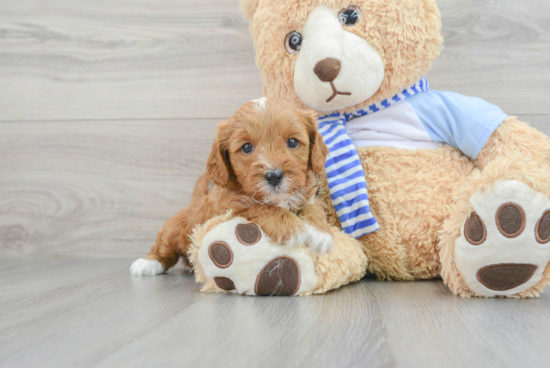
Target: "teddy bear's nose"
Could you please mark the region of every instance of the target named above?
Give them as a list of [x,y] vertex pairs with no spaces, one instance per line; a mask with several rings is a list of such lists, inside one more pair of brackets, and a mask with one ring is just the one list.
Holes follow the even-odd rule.
[[341,67],[341,62],[334,58],[329,57],[317,62],[313,70],[320,80],[324,82],[331,82],[335,80],[338,75],[340,71]]

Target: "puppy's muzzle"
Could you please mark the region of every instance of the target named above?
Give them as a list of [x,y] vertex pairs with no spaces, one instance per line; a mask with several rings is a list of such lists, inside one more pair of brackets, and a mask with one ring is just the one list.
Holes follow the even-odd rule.
[[269,185],[273,187],[277,187],[281,182],[284,176],[284,174],[282,170],[278,169],[278,170],[267,171],[265,175],[265,179]]

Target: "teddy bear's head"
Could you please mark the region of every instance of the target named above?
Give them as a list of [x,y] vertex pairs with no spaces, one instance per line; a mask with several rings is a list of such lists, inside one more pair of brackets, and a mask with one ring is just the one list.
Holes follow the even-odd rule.
[[241,10],[249,20],[256,51],[256,62],[260,69],[265,96],[286,98],[302,108],[310,108],[320,112],[339,111],[349,111],[359,109],[392,96],[418,81],[428,70],[439,53],[442,43],[440,15],[434,0],[241,0]]

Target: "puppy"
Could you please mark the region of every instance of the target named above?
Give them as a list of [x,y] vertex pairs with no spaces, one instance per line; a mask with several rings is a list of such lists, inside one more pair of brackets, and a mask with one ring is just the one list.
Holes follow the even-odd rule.
[[[258,224],[270,238],[288,246],[296,246],[304,244],[321,253],[329,251],[333,248],[333,239],[322,204],[316,200],[317,175],[323,173],[328,150],[317,130],[316,120],[314,114],[296,108],[286,100],[261,98],[245,104],[227,121],[219,124],[216,138],[207,161],[207,169],[197,182],[189,207],[179,212],[167,221],[159,232],[156,241],[147,257],[134,262],[130,270],[133,275],[152,275],[161,273],[176,264],[181,255],[186,259],[190,241],[188,237],[195,225],[200,224],[211,218],[231,210],[236,215]],[[210,180],[216,184],[212,189],[208,189]]]

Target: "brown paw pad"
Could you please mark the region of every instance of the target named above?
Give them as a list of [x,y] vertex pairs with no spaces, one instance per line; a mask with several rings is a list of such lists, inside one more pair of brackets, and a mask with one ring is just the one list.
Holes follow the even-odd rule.
[[536,226],[535,232],[536,238],[537,241],[542,244],[548,243],[550,240],[550,210],[546,210],[548,211],[545,211],[541,218],[538,222]]
[[220,268],[226,268],[230,266],[233,261],[233,254],[229,246],[224,242],[219,241],[212,243],[209,247],[208,252],[211,259],[216,266]]
[[247,246],[253,245],[260,241],[262,236],[260,231],[258,225],[251,223],[247,223],[245,224],[241,224],[237,225],[236,230],[236,236],[239,241],[244,245],[249,245]]
[[230,279],[225,277],[216,277],[215,276],[214,281],[219,288],[224,290],[229,291],[234,290],[235,288],[234,282]]
[[300,272],[300,268],[295,260],[287,256],[283,256],[274,259],[268,263],[260,273],[257,278],[255,286],[255,293],[258,295],[293,295],[299,290],[301,281]]
[[522,233],[525,228],[526,222],[526,218],[525,213],[522,207],[514,203],[506,203],[500,206],[496,214],[496,221],[499,231],[505,236],[509,238],[514,238],[518,236]]
[[473,212],[467,220],[465,226],[465,237],[469,243],[475,245],[479,245],[483,243],[486,239],[487,235],[486,228],[483,222],[477,213]]
[[478,270],[477,275],[479,282],[489,289],[497,291],[504,291],[512,289],[523,284],[531,279],[537,269],[537,266],[532,264],[497,264],[486,266]]

